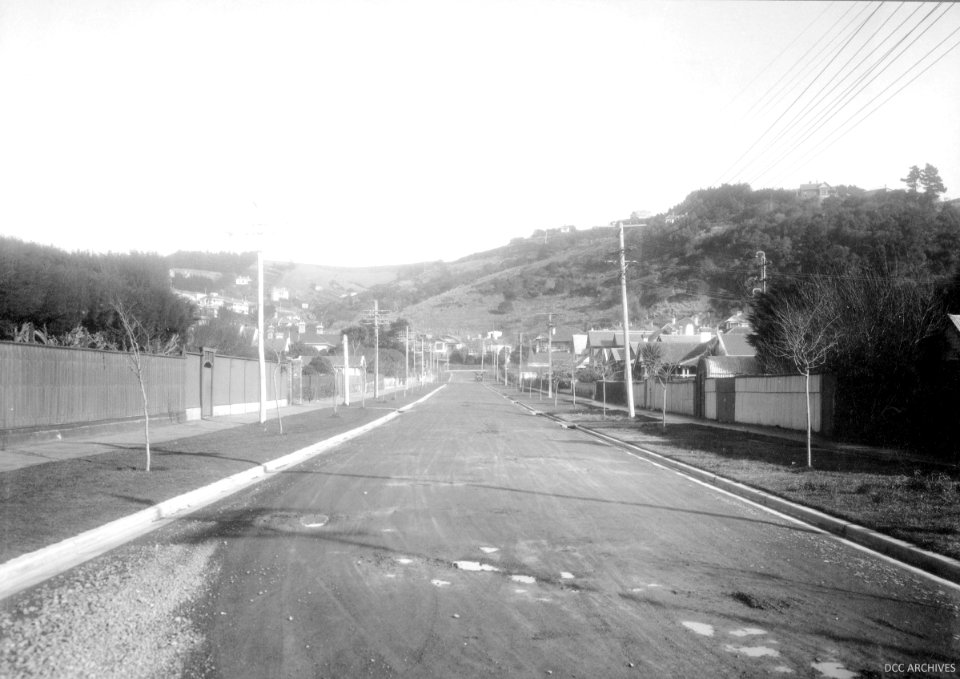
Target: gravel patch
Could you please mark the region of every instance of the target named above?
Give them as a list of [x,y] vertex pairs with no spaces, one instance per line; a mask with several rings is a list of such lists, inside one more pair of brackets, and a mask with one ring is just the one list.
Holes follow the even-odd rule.
[[199,647],[203,638],[193,626],[186,609],[202,592],[211,570],[216,543],[188,545],[132,546],[80,567],[6,603],[0,611],[0,678],[64,677],[130,679],[179,676],[192,651]]

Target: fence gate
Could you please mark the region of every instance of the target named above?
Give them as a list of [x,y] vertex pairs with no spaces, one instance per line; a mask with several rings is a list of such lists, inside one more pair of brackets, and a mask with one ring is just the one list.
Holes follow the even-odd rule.
[[201,371],[200,388],[201,418],[209,418],[213,417],[213,366],[215,359],[215,350],[202,348],[201,354]]
[[720,378],[716,380],[717,418],[720,423],[734,423],[736,415],[736,399],[735,378]]

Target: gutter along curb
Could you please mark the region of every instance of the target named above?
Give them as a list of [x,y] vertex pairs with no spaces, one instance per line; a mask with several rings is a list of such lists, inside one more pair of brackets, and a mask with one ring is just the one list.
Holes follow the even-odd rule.
[[960,584],[960,561],[922,549],[908,542],[891,537],[851,522],[793,502],[719,475],[664,456],[584,426],[568,422],[533,408],[508,396],[503,396],[533,414],[545,417],[568,429],[576,429],[647,460],[688,476],[696,480],[804,522],[901,562],[956,583]]
[[47,580],[127,542],[168,524],[266,479],[270,475],[290,468],[391,421],[428,399],[445,387],[441,386],[416,401],[364,425],[204,486],[164,501],[158,504],[32,552],[17,557],[0,565],[0,600]]

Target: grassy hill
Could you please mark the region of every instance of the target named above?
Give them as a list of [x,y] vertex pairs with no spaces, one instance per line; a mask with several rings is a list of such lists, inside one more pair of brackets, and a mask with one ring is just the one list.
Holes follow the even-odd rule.
[[[744,184],[695,191],[666,215],[659,215],[626,232],[628,299],[631,322],[635,327],[657,327],[674,318],[699,315],[702,324],[713,325],[749,303],[753,290],[761,285],[758,253],[764,252],[766,283],[797,281],[817,271],[839,276],[862,270],[899,278],[943,277],[960,265],[960,209],[908,191],[868,192],[844,186],[841,196],[823,201],[802,199],[794,191],[766,189],[754,192]],[[506,333],[543,331],[547,312],[566,328],[613,327],[621,322],[621,299],[618,272],[618,231],[611,226],[561,233],[557,230],[453,261],[354,269],[339,267],[273,262],[268,266],[267,284],[286,286],[297,301],[310,303],[311,313],[332,329],[358,323],[377,302],[395,318],[405,318],[418,330],[464,334],[500,330]]]
[[[543,331],[547,313],[555,314],[554,321],[566,327],[582,329],[620,324],[621,318],[621,300],[618,273],[618,231],[607,226],[593,229],[526,239],[516,239],[508,245],[447,263],[439,262],[399,267],[395,279],[365,288],[352,301],[353,306],[334,303],[323,308],[326,317],[345,323],[356,322],[376,298],[380,306],[411,322],[416,329],[457,334],[484,332],[495,329],[508,333]],[[640,282],[631,271],[628,275],[631,323],[638,325],[659,325],[673,317],[696,313],[708,316],[717,310],[708,298],[682,292],[676,299],[667,299],[646,310],[640,307]],[[638,235],[631,235],[627,254],[636,250]]]

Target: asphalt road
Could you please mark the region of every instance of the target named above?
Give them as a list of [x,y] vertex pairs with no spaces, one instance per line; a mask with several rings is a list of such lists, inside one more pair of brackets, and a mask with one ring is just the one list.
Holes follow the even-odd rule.
[[164,539],[197,545],[218,544],[206,596],[191,617],[205,640],[186,674],[225,677],[552,677],[829,676],[877,676],[923,662],[927,671],[960,665],[960,592],[903,568],[528,413],[477,383],[452,384],[426,403],[392,423],[188,521]]

